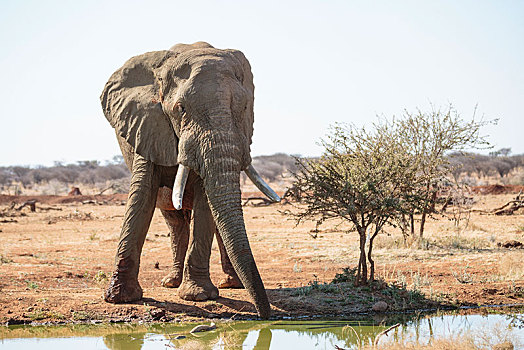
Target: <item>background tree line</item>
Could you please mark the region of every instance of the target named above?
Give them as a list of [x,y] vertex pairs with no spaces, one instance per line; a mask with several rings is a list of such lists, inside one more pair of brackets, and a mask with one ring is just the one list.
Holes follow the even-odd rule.
[[[58,162],[49,167],[39,166],[32,167],[26,166],[12,166],[0,167],[0,189],[4,191],[11,186],[20,185],[24,188],[29,189],[35,186],[55,181],[70,186],[92,185],[129,178],[130,174],[121,156],[116,156],[110,161],[102,162],[94,160],[84,161],[79,161],[73,164],[65,164]],[[524,185],[524,173],[509,180],[508,175],[520,168],[524,168],[524,154],[511,155],[511,148],[504,148],[486,155],[471,153],[453,153],[447,156],[453,165],[454,176],[477,176],[482,179],[488,177],[501,177],[501,182]],[[253,164],[259,173],[269,182],[288,181],[297,170],[295,156],[283,153],[253,157]],[[476,185],[473,179],[470,185]]]

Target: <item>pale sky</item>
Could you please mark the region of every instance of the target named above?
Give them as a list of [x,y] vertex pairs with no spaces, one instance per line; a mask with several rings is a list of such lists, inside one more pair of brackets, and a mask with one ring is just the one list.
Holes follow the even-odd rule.
[[371,124],[377,114],[388,117],[401,114],[404,108],[429,110],[431,105],[442,106],[452,102],[464,118],[469,119],[478,104],[478,113],[487,119],[500,118],[499,124],[484,130],[496,148],[511,147],[514,153],[524,153],[524,1],[348,1],[130,1],[0,1],[0,92],[2,107],[0,111],[0,165],[51,165],[53,161],[106,160],[120,153],[113,131],[103,115],[99,100],[100,93],[109,76],[130,57],[149,51],[166,49],[178,42],[206,41],[218,48],[233,48],[242,50],[252,65],[255,82],[255,130],[252,147],[253,156],[280,152],[305,155],[319,155],[321,150],[317,143],[326,133],[330,124],[338,121],[364,125]]

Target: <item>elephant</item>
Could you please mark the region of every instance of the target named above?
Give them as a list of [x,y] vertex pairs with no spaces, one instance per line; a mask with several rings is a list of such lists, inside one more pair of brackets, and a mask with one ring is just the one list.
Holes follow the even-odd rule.
[[[182,299],[199,301],[218,297],[218,291],[209,278],[209,263],[213,235],[217,230],[234,271],[252,299],[259,317],[266,319],[271,315],[269,301],[248,241],[241,203],[240,174],[243,170],[260,190],[276,203],[280,198],[262,179],[251,164],[250,146],[252,141],[254,116],[254,85],[250,64],[241,51],[230,49],[217,49],[204,41],[191,44],[178,44],[167,50],[149,52],[130,59],[110,77],[101,95],[101,103],[105,117],[114,129],[124,158],[131,171],[131,183],[116,255],[114,271],[104,295],[106,302],[123,303],[139,300],[144,296],[138,280],[141,250],[156,206],[160,208],[171,230],[175,249],[174,267],[184,261],[178,294]],[[191,231],[187,230],[192,210],[193,217]],[[184,234],[189,236],[186,255]]]

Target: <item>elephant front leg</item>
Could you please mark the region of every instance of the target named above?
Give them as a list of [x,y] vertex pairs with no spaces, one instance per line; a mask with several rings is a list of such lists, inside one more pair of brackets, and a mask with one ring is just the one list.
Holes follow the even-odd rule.
[[218,290],[211,282],[209,274],[209,265],[213,235],[216,228],[209,206],[208,201],[202,186],[202,180],[198,179],[194,185],[194,197],[193,212],[194,216],[193,223],[193,228],[190,235],[189,247],[185,263],[182,282],[178,289],[178,295],[183,299],[188,300],[201,301],[209,299],[216,299],[219,295]]
[[145,238],[153,215],[160,179],[159,173],[154,164],[135,153],[129,194],[117,252],[115,260],[115,271],[111,278],[110,284],[105,293],[104,297],[107,302],[114,303],[122,303],[134,301],[141,299],[143,293],[138,281],[138,276],[140,261],[140,257]]
[[225,249],[225,247],[221,237],[216,229],[215,234],[220,253],[220,256],[222,269],[226,277],[219,282],[218,287],[222,289],[229,288],[244,288],[243,285],[234,269]]
[[172,254],[173,252],[173,264],[172,269],[168,275],[163,278],[161,283],[163,287],[172,288],[179,287],[182,281],[183,269],[187,248],[188,249],[190,230],[191,210],[184,209],[180,210],[161,210],[163,216],[170,231]]

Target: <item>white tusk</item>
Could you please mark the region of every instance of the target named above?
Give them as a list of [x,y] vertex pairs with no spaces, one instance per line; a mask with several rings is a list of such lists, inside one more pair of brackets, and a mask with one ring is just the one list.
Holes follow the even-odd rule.
[[174,183],[173,187],[172,198],[173,205],[176,210],[182,209],[182,206],[184,191],[189,173],[190,169],[182,164],[179,164]]
[[244,170],[246,174],[249,178],[263,194],[265,194],[268,198],[274,202],[280,202],[281,199],[269,186],[261,177],[251,164],[250,164],[247,169]]

